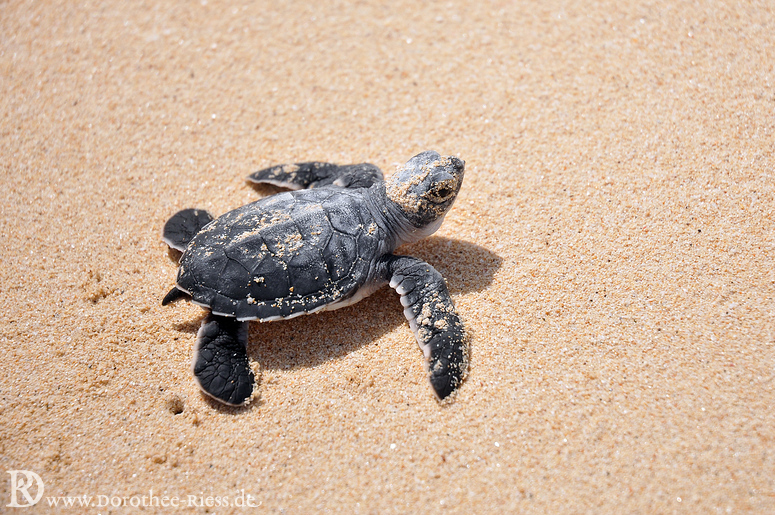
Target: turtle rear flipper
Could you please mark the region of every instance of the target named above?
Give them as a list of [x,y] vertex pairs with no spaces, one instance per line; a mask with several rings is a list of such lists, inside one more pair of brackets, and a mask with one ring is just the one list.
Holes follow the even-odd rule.
[[241,322],[233,318],[209,314],[204,320],[197,336],[192,366],[196,380],[204,393],[223,403],[234,406],[243,405],[250,399],[253,391],[254,375],[250,367],[246,350],[248,338],[248,322]]
[[163,232],[163,239],[170,247],[180,251],[184,251],[188,244],[201,229],[214,219],[206,210],[192,209],[186,209],[180,211],[174,215],[166,222]]
[[319,162],[306,162],[302,163],[279,165],[260,170],[248,176],[247,180],[254,183],[265,183],[293,190],[334,186],[345,188],[367,188],[375,183],[383,180],[383,175],[380,169],[373,164],[365,163],[350,165],[341,165]]
[[406,317],[428,362],[428,378],[439,400],[443,400],[457,390],[467,375],[468,363],[468,340],[461,321],[455,309],[443,278],[432,266],[416,258],[390,255],[386,256],[385,263],[390,286],[399,293]]

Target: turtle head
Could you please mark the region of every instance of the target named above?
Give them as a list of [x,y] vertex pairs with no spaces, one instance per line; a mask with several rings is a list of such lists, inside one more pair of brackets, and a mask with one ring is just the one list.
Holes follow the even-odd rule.
[[454,202],[463,181],[465,163],[459,158],[452,156],[442,156],[434,151],[426,151],[415,156],[397,170],[387,181],[385,187],[388,200],[399,209],[402,216],[411,226],[403,239],[407,242],[420,239],[436,231]]

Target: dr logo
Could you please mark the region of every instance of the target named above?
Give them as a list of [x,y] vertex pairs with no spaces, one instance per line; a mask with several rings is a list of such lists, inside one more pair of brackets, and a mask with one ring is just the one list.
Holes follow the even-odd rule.
[[[40,476],[34,472],[25,470],[7,470],[11,477],[11,503],[6,507],[29,507],[35,505],[41,498],[44,491],[44,485]],[[33,486],[34,498],[30,491]]]

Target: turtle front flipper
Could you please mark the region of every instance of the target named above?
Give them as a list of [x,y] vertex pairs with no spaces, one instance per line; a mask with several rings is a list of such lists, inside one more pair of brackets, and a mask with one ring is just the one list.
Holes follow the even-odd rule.
[[214,219],[206,210],[192,209],[186,209],[180,211],[174,215],[166,222],[163,232],[163,241],[167,243],[170,247],[180,251],[184,251],[188,244],[201,229]]
[[319,162],[306,162],[302,163],[279,165],[263,169],[248,176],[247,180],[254,183],[265,183],[293,190],[334,186],[345,188],[368,188],[376,182],[383,180],[383,175],[380,169],[374,165],[367,163],[348,165],[341,165]]
[[197,382],[204,393],[225,404],[236,406],[245,404],[251,398],[254,382],[254,375],[250,367],[246,350],[248,341],[248,322],[241,322],[234,318],[209,314],[203,322],[197,336],[192,367]]
[[458,389],[467,374],[468,366],[468,340],[462,322],[457,314],[443,278],[432,266],[416,258],[390,255],[384,258],[389,283],[401,296],[401,303],[404,307],[404,313],[428,362],[428,378],[438,398],[442,401]]

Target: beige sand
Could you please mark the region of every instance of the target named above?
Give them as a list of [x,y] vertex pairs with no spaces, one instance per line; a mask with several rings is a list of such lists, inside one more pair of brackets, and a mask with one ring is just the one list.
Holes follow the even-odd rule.
[[[775,13],[772,2],[454,1],[435,3],[383,2],[62,2],[10,0],[0,3],[0,291],[0,470],[34,470],[45,484],[45,497],[88,495],[95,503],[166,495],[182,506],[148,512],[427,513],[775,513],[775,187]],[[421,356],[393,291],[384,289],[350,309],[251,327],[249,354],[260,371],[258,400],[248,409],[225,409],[203,398],[188,371],[193,341],[204,311],[193,305],[159,306],[177,270],[159,236],[166,218],[180,208],[197,206],[218,214],[277,190],[248,187],[243,177],[264,166],[296,160],[371,161],[388,171],[425,148],[459,156],[468,162],[462,193],[438,235],[405,249],[441,270],[473,337],[471,374],[453,405],[439,407],[426,383]],[[260,508],[183,506],[238,500],[241,491]],[[2,471],[0,509],[10,512],[11,475]],[[89,512],[134,513],[132,507],[94,507]],[[44,497],[31,512],[83,512],[49,508]]]

